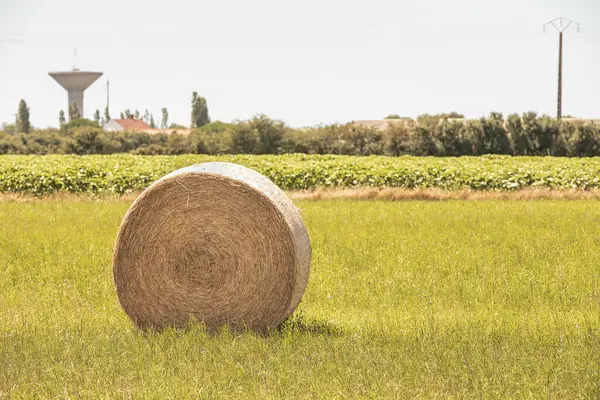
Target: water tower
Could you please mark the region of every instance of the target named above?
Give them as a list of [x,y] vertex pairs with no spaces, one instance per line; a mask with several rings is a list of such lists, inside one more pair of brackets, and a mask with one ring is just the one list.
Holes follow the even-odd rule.
[[49,75],[61,85],[68,93],[68,107],[75,103],[81,117],[83,118],[84,107],[84,91],[102,75],[102,72],[89,72],[81,71],[75,68],[71,71],[65,72],[49,72]]

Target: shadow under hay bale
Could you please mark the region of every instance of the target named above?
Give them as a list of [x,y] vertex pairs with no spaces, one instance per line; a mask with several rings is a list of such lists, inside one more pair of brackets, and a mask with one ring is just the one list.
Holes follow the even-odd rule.
[[332,322],[308,317],[301,313],[291,317],[282,324],[276,332],[279,333],[284,333],[288,332],[293,333],[306,334],[314,336],[333,336],[337,337],[343,335],[343,330]]
[[310,239],[299,212],[290,199],[272,182],[253,170],[231,163],[207,163],[181,169],[162,178],[143,192],[130,207],[119,229],[113,259],[114,279],[120,303],[135,325],[142,329],[159,330],[168,327],[180,328],[188,326],[191,317],[201,321],[209,332],[226,324],[232,330],[250,329],[262,333],[277,327],[291,315],[300,301],[307,285],[311,255]]

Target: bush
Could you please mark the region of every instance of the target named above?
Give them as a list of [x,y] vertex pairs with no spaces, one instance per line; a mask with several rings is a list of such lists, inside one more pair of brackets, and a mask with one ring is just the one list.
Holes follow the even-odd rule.
[[168,149],[163,146],[156,144],[150,144],[148,145],[143,145],[136,149],[133,153],[133,154],[142,155],[167,155],[168,153]]
[[353,150],[352,149],[352,154],[357,155],[380,155],[384,153],[384,148],[383,133],[376,128],[372,127],[346,125],[345,128],[348,128],[348,138]]
[[75,130],[74,139],[70,144],[69,152],[76,154],[108,154],[118,152],[120,149],[119,142],[112,140],[106,136],[104,131],[100,128],[89,126],[81,126]]
[[62,137],[56,131],[35,131],[22,137],[22,138],[25,143],[27,154],[49,154],[62,153],[63,149],[62,145],[63,141]]
[[232,151],[236,153],[275,154],[281,153],[287,135],[289,130],[282,121],[273,120],[265,115],[260,114],[247,121],[238,121],[232,128]]
[[236,125],[232,132],[232,152],[237,153],[252,154],[257,152],[258,148],[259,137],[259,133],[257,129],[252,128],[249,124],[241,123]]
[[231,133],[227,131],[217,132],[210,132],[198,131],[193,133],[190,139],[193,152],[197,154],[207,154],[214,155],[231,153],[232,147],[232,137]]
[[100,128],[99,124],[95,121],[87,119],[76,119],[62,125],[59,130],[61,134],[68,135],[73,135],[78,128],[83,127],[87,127]]
[[512,149],[511,142],[508,133],[504,127],[504,120],[501,113],[492,112],[488,118],[481,118],[482,135],[480,149],[481,147],[481,154],[512,154]]
[[164,144],[167,149],[167,154],[175,155],[182,154],[188,154],[194,152],[192,151],[191,142],[189,136],[175,133],[167,136],[166,142]]
[[403,124],[392,124],[384,133],[384,145],[388,155],[397,156],[409,154],[415,154],[419,145],[417,138],[414,124],[407,125]]
[[326,138],[325,140],[324,130],[321,126],[314,128],[306,128],[288,131],[281,149],[286,153],[327,154]]
[[[280,153],[283,142],[288,129],[282,121],[273,120],[263,114],[260,114],[245,122],[240,123],[239,125],[246,125],[241,129],[245,129],[248,131],[254,131],[258,136],[257,150],[259,154],[276,154]],[[253,136],[254,132],[250,135]]]
[[[145,132],[132,132],[126,131],[124,132],[105,132],[106,137],[110,140],[118,144],[119,152],[131,152],[137,149],[142,146],[147,145],[151,143],[151,138],[149,134]],[[154,138],[155,141],[159,138]]]
[[225,123],[220,121],[214,121],[203,126],[195,129],[196,132],[200,132],[221,133],[233,130],[234,124]]
[[4,133],[0,133],[0,154],[26,154],[23,144],[19,137],[13,135],[9,135]]
[[525,134],[524,127],[524,123],[521,117],[517,114],[511,114],[508,118],[505,126],[508,134],[511,138],[513,147],[514,154],[526,155],[530,155],[534,144],[530,142],[530,138]]
[[188,134],[150,134],[143,132],[104,132],[95,122],[87,120],[76,120],[62,126],[60,130],[50,129],[33,131],[27,135],[0,133],[0,154],[46,154],[61,153],[84,154],[132,153],[141,154],[221,154],[236,153],[255,154],[266,153],[270,154],[293,153],[355,155],[408,155],[451,156],[491,154],[577,156],[600,156],[600,126],[574,121],[560,121],[531,112],[520,115],[512,114],[505,120],[501,113],[491,113],[489,117],[476,120],[449,120],[456,114],[422,115],[418,121],[404,121],[392,124],[385,130],[352,124],[332,124],[294,130],[287,127],[283,122],[271,119],[264,115],[258,115],[248,120],[227,124],[218,121],[193,130]]
[[600,131],[595,127],[588,125],[578,125],[575,129],[575,134],[573,138],[573,145],[574,155],[581,157],[600,156]]

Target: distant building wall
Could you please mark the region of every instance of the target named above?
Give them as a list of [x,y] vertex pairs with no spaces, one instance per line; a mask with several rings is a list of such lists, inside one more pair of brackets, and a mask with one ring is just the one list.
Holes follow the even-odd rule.
[[562,118],[563,122],[578,123],[583,124],[600,125],[600,119],[590,119],[570,118]]
[[153,134],[164,134],[169,135],[173,134],[188,135],[193,131],[193,129],[185,128],[162,129],[157,129],[153,128],[155,129],[145,129],[144,132],[145,132],[152,135]]
[[369,128],[375,128],[381,131],[387,130],[391,125],[405,125],[405,126],[417,123],[411,119],[386,119],[384,120],[363,120],[353,121],[351,125],[358,126],[363,126]]
[[106,131],[122,131],[124,130],[122,126],[115,120],[111,120],[109,121],[103,125],[103,129]]

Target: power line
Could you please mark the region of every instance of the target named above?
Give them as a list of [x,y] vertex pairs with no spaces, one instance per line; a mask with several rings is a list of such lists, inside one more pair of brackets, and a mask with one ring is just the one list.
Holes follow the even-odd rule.
[[579,33],[579,23],[565,18],[560,17],[548,22],[543,25],[544,33],[547,26],[552,25],[559,33],[559,54],[558,77],[558,88],[557,111],[557,119],[561,120],[562,114],[562,65],[563,43],[563,33],[572,26],[576,26]]

